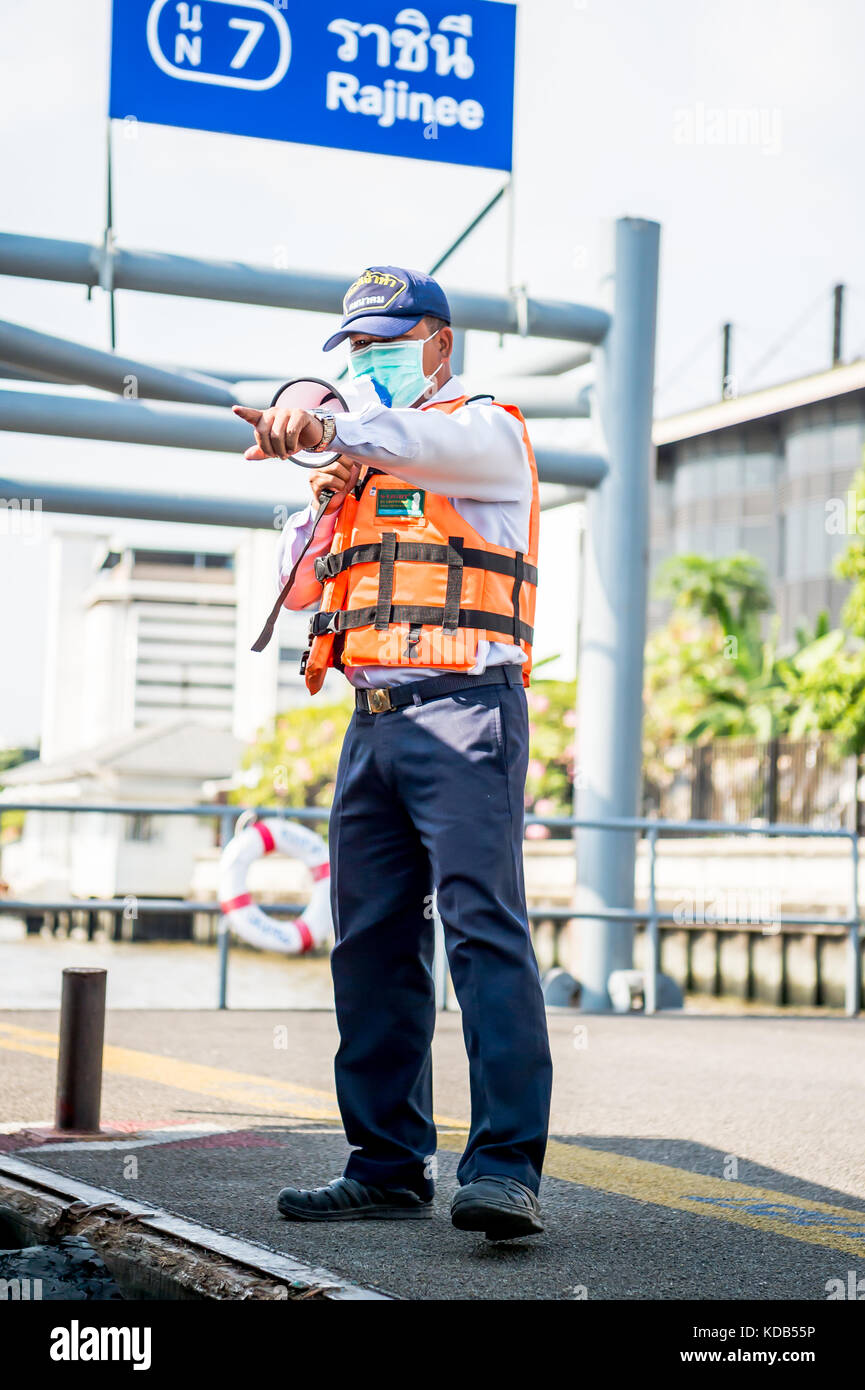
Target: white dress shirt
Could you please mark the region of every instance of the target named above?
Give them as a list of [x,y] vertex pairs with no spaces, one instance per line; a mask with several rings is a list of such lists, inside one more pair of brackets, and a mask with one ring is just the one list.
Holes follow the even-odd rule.
[[[331,446],[353,461],[381,469],[407,483],[447,497],[458,513],[489,543],[523,552],[528,549],[532,486],[530,467],[519,421],[486,398],[450,414],[428,408],[436,402],[454,400],[466,394],[458,378],[453,377],[420,408],[396,409],[377,404],[336,416],[337,432]],[[317,609],[323,588],[314,575],[313,561],[330,550],[338,512],[323,515],[314,540],[302,562],[286,604],[292,609]],[[317,506],[313,503],[289,518],[283,531],[279,553],[279,584],[281,589],[310,534]],[[345,674],[355,687],[385,686],[442,674],[441,670],[416,667],[345,667]],[[524,653],[518,645],[480,640],[473,674],[482,674],[488,666],[524,662]]]

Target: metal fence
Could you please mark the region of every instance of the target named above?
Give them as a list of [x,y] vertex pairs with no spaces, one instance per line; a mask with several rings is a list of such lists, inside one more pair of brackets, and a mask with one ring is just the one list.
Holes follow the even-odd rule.
[[[544,825],[553,831],[591,829],[646,837],[649,861],[649,889],[647,908],[539,908],[528,913],[531,922],[552,921],[564,925],[582,920],[645,924],[648,952],[644,999],[645,1013],[657,1012],[661,924],[676,922],[674,915],[658,908],[656,885],[657,842],[662,836],[703,835],[764,836],[774,838],[846,840],[850,848],[848,916],[832,918],[826,915],[780,914],[751,925],[808,927],[831,926],[846,931],[845,1010],[848,1016],[857,1016],[861,1002],[861,927],[859,903],[859,841],[857,829],[827,828],[789,824],[733,824],[710,820],[663,820],[643,817],[594,819],[527,816],[525,824]],[[228,842],[241,815],[274,816],[314,823],[328,820],[329,808],[244,807],[215,804],[180,807],[144,804],[22,803],[0,802],[0,830],[4,813],[26,811],[154,816],[191,816],[216,821],[220,845]],[[160,900],[136,898],[136,912],[206,913],[220,918],[217,1008],[227,1008],[229,936],[217,901]],[[48,902],[0,898],[0,913],[22,917],[39,912],[110,911],[122,914],[128,900],[121,898],[105,900],[75,898]],[[434,969],[439,1006],[446,1004],[444,984],[446,978],[439,934],[439,958]],[[297,904],[268,904],[268,910],[276,915],[297,913]]]
[[727,821],[740,824],[759,818],[767,822],[814,826],[821,829],[847,829],[865,833],[865,807],[862,759],[854,755],[842,755],[831,735],[802,740],[779,738],[764,742],[739,738],[716,739],[704,744],[671,744],[662,748],[643,777],[643,812],[662,819]]

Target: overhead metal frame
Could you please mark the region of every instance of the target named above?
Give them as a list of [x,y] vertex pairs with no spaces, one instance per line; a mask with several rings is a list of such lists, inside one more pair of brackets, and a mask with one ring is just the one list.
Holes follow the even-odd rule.
[[[641,760],[642,680],[646,615],[652,407],[660,229],[657,223],[624,217],[616,222],[610,310],[520,295],[486,295],[455,291],[449,293],[456,328],[586,343],[597,349],[597,418],[605,443],[604,453],[538,450],[539,472],[542,480],[591,488],[587,530],[579,679],[579,818],[595,822],[637,814]],[[0,233],[0,273],[91,286],[105,283],[107,256],[114,289],[338,314],[347,277],[185,257]],[[248,443],[248,430],[216,404],[182,408],[8,391],[0,393],[0,428],[239,453]],[[584,1009],[610,1010],[608,979],[613,969],[628,968],[633,960],[633,926],[600,913],[634,908],[634,837],[584,827],[578,840],[578,878],[582,909],[599,913],[582,928],[579,972]],[[151,498],[125,496],[123,505],[155,506]],[[66,505],[87,505],[82,488],[76,498],[66,489]],[[219,383],[200,377],[200,390],[219,390]],[[35,342],[29,338],[31,352],[60,351]],[[172,390],[172,383],[152,375],[152,383]],[[90,357],[88,368],[100,373],[104,365]],[[119,492],[112,490],[105,505],[118,504]],[[33,365],[36,372],[47,370],[45,356]],[[54,501],[63,503],[62,489],[54,489]],[[181,520],[182,506],[168,498]]]
[[[115,400],[32,391],[0,390],[0,428],[5,431],[229,453],[239,457],[250,444],[250,427],[227,410],[219,407],[167,405],[131,400]],[[591,488],[606,475],[607,461],[600,453],[541,448],[536,451],[540,480]]]
[[[270,268],[238,262],[201,259],[69,241],[0,233],[0,274],[97,286],[106,255],[111,257],[113,288],[253,305],[340,314],[348,276]],[[455,324],[462,329],[601,344],[610,326],[610,316],[602,309],[555,300],[543,300],[515,295],[494,295],[456,291],[447,292]]]
[[0,320],[0,364],[6,363],[35,372],[38,379],[86,385],[132,399],[145,398],[227,407],[240,402],[240,397],[224,382],[192,371],[170,370],[147,364],[135,359],[37,331],[21,325]]
[[[288,373],[276,378],[226,379],[188,368],[160,366],[0,320],[0,378],[29,380],[37,383],[84,385],[132,400],[149,399],[191,404],[230,407],[235,403],[267,406]],[[498,398],[518,402],[526,418],[588,418],[590,379],[584,372],[571,377],[547,377],[535,374],[510,379],[497,377],[476,386],[478,390],[493,387]]]
[[163,492],[151,490],[60,483],[55,480],[10,478],[0,474],[0,505],[20,507],[22,519],[20,525],[23,532],[26,518],[33,515],[33,506],[37,501],[41,512],[98,517],[105,517],[274,531],[281,525],[289,511],[297,510],[302,504],[287,497],[280,501],[188,492]]

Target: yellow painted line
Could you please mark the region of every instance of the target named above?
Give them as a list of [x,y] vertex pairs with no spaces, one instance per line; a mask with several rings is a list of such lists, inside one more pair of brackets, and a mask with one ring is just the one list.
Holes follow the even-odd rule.
[[[331,1094],[257,1075],[227,1070],[127,1048],[105,1045],[103,1057],[103,1072],[167,1086],[180,1091],[251,1105],[292,1118],[338,1119],[338,1110]],[[57,1057],[57,1035],[0,1023],[0,1049],[24,1052],[45,1057]]]
[[1,1039],[0,1044],[5,1050],[16,1051],[22,1051],[49,1058],[57,1058],[57,1050],[56,1046],[47,1046],[20,1042],[13,1040]]
[[862,1257],[865,1253],[865,1212],[705,1175],[616,1153],[551,1140],[544,1166],[545,1175],[646,1203],[718,1219],[806,1243],[823,1246]]
[[[544,1172],[546,1176],[652,1205],[702,1216],[862,1257],[865,1253],[865,1212],[700,1174],[660,1163],[552,1139],[548,1146]],[[110,1045],[105,1048],[104,1071],[156,1083],[187,1092],[247,1103],[293,1118],[339,1121],[334,1094],[273,1079]],[[56,1035],[0,1022],[0,1048],[51,1058],[56,1056]],[[466,1123],[437,1115],[436,1122],[441,1128],[439,1148],[459,1154],[463,1149]]]
[[[338,1107],[333,1093],[259,1075],[240,1072],[107,1044],[103,1054],[103,1072],[156,1083],[187,1092],[247,1103],[289,1117],[339,1121]],[[24,1052],[51,1058],[56,1057],[58,1039],[56,1034],[2,1022],[0,1026],[0,1049]],[[465,1131],[467,1127],[462,1121],[436,1116],[437,1123]]]

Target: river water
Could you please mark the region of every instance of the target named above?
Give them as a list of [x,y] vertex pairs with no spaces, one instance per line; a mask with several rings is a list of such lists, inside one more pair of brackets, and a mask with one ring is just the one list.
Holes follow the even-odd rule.
[[[105,967],[108,971],[107,1002],[109,1008],[207,1009],[217,1006],[218,958],[216,945],[186,942],[147,942],[135,943],[85,940],[47,935],[25,937],[23,924],[0,917],[0,1009],[51,1009],[59,1007],[62,969],[69,966]],[[290,958],[232,944],[229,963],[227,1004],[234,1008],[300,1009],[332,1007],[332,987],[327,956]]]

